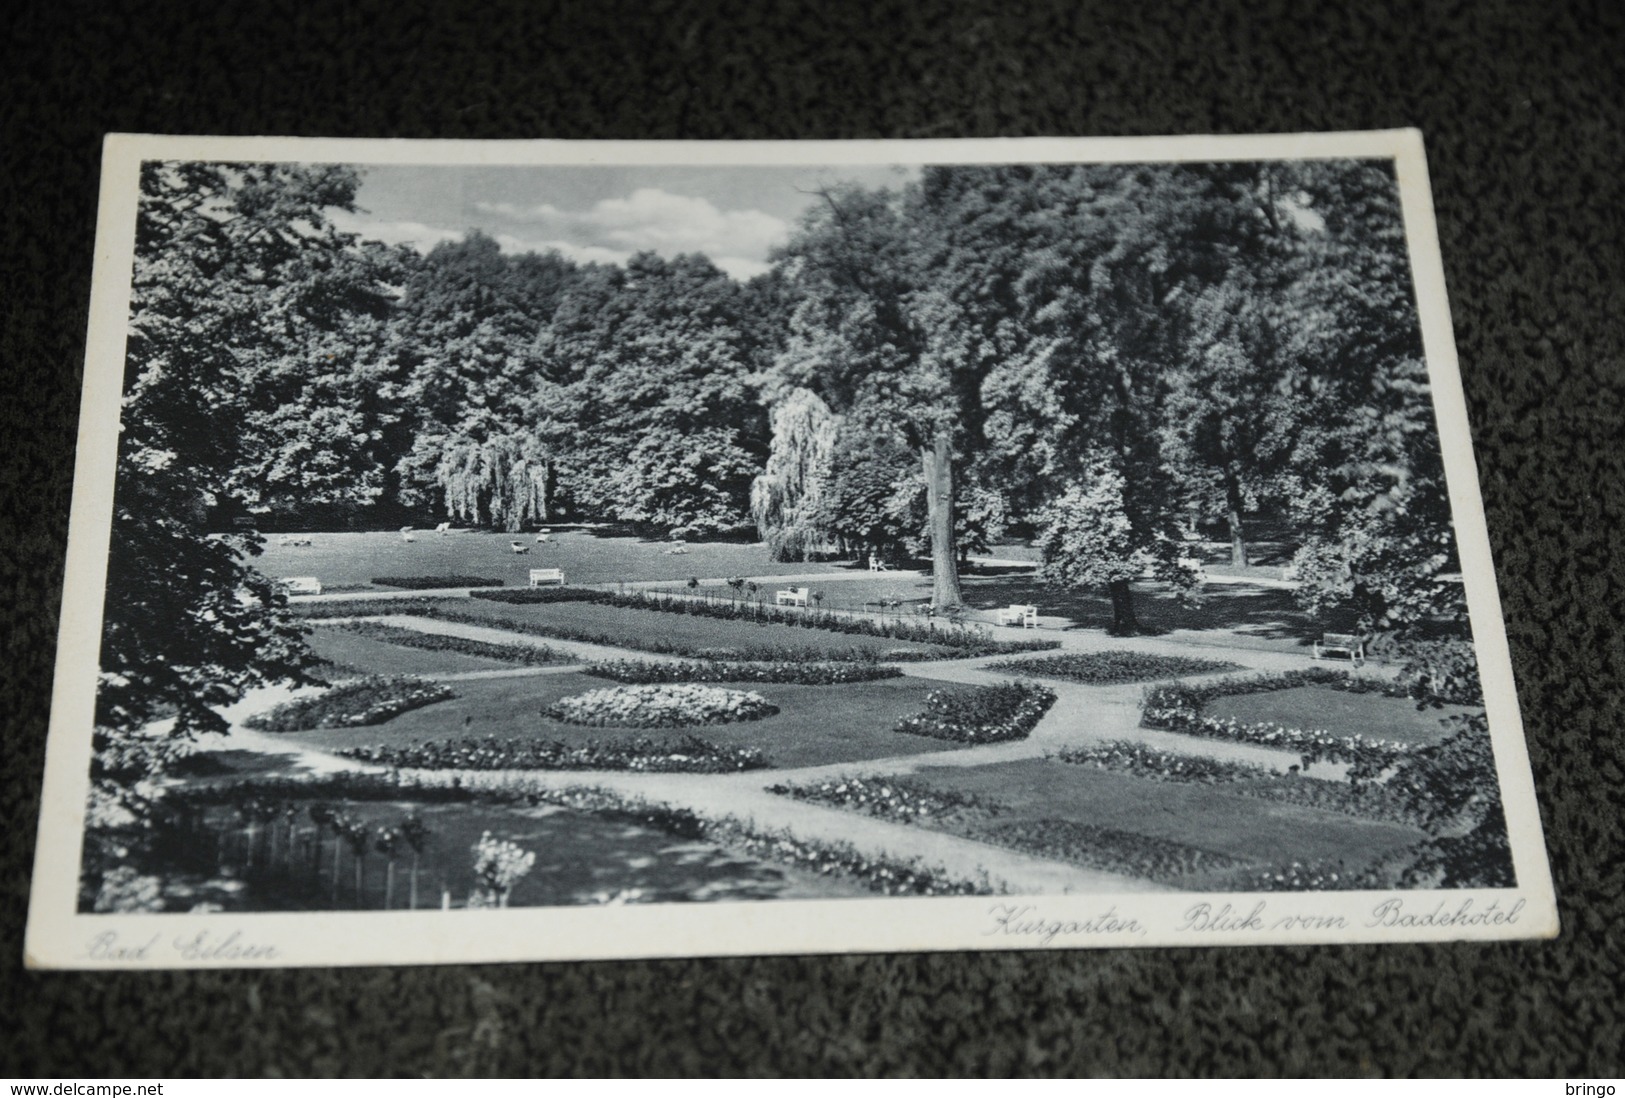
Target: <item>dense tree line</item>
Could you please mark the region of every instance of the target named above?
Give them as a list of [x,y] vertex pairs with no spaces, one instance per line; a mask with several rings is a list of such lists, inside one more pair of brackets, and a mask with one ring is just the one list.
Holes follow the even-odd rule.
[[962,555],[1017,529],[1033,536],[1051,582],[1109,590],[1119,630],[1135,628],[1131,583],[1145,576],[1188,587],[1184,536],[1198,523],[1225,529],[1237,564],[1247,564],[1249,516],[1268,511],[1289,521],[1311,610],[1345,609],[1373,629],[1403,630],[1457,609],[1459,590],[1435,582],[1454,556],[1394,176],[1385,162],[933,167],[897,191],[837,186],[819,196],[767,275],[740,284],[700,255],[635,255],[623,266],[577,264],[556,254],[509,254],[478,232],[420,255],[337,231],[331,213],[354,208],[359,176],[345,167],[152,163],[143,170],[99,719],[111,729],[174,713],[182,730],[219,727],[214,710],[252,684],[304,674],[302,648],[277,595],[247,564],[257,544],[246,528],[274,523],[445,519],[506,529],[573,517],[620,521],[651,532],[695,537],[752,523],[781,559],[829,550],[930,556],[936,606],[959,604]]

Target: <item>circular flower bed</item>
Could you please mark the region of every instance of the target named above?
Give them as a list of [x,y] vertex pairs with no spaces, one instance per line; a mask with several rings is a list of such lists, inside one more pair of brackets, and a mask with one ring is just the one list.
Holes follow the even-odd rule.
[[555,719],[581,725],[646,728],[728,723],[760,719],[777,713],[778,709],[758,693],[693,684],[656,684],[627,686],[595,690],[561,699],[549,708],[547,715]]

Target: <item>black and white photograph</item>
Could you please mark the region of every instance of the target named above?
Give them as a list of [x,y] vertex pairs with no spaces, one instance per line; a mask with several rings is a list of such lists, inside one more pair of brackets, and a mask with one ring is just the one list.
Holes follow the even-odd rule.
[[1420,137],[1413,131],[1266,137],[784,143],[458,142],[111,136],[106,147],[85,389],[28,958],[45,968],[402,964],[718,954],[1549,938],[1558,926],[1468,434]]

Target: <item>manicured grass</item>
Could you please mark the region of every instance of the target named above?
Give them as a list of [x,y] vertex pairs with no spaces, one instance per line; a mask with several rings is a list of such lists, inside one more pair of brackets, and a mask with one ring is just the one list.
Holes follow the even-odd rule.
[[923,643],[860,636],[778,624],[760,624],[584,602],[565,602],[519,605],[472,599],[457,601],[449,607],[459,618],[497,626],[516,626],[545,634],[552,631],[564,636],[644,650],[676,649],[685,652],[737,653],[740,658],[777,658],[790,651],[807,658],[848,657],[856,650],[881,660],[894,651],[947,655],[947,649]]
[[[1138,835],[1156,841],[1197,847],[1244,866],[1265,867],[1281,863],[1342,860],[1351,866],[1362,866],[1425,838],[1420,830],[1399,824],[1361,820],[1324,810],[1236,795],[1214,786],[1169,783],[1047,760],[1025,760],[973,768],[922,767],[910,778],[915,784],[946,794],[966,794],[1003,805],[995,830],[974,835],[995,842],[1024,825],[1053,820]],[[1180,887],[1225,887],[1230,869],[1181,878]]]
[[1337,736],[1358,735],[1422,746],[1439,743],[1452,731],[1442,723],[1444,718],[1471,710],[1456,706],[1418,711],[1414,701],[1371,693],[1360,694],[1318,686],[1304,686],[1262,693],[1216,697],[1203,709],[1206,716],[1252,723],[1269,721],[1291,728],[1323,730]]
[[[798,767],[957,749],[961,745],[919,737],[901,737],[891,730],[897,722],[918,712],[937,684],[910,678],[895,678],[831,689],[823,686],[764,685],[756,689],[781,709],[773,716],[744,724],[665,729],[661,734],[679,737],[689,730],[722,747],[759,747],[773,767]],[[424,710],[405,713],[380,726],[352,731],[327,730],[286,734],[285,738],[329,750],[365,745],[418,743],[467,737],[519,737],[582,744],[622,740],[628,736],[626,729],[585,727],[547,718],[544,711],[560,698],[603,687],[603,680],[567,672],[530,677],[458,682],[457,697]]]
[[318,656],[352,673],[391,675],[432,675],[511,669],[514,663],[449,651],[431,651],[388,643],[337,629],[318,626],[312,630],[308,644]]
[[[272,577],[315,576],[328,588],[372,588],[374,577],[425,577],[475,574],[504,581],[510,587],[526,587],[530,568],[561,568],[571,584],[597,584],[662,580],[680,583],[691,576],[708,577],[837,573],[849,570],[847,563],[774,563],[763,545],[690,541],[684,554],[670,554],[671,543],[642,540],[628,535],[598,534],[575,530],[555,530],[548,543],[536,544],[534,534],[510,534],[479,531],[456,531],[442,537],[431,530],[414,532],[415,541],[406,543],[398,532],[311,533],[312,546],[283,546],[272,535],[254,566]],[[517,541],[530,551],[514,554],[510,543]]]

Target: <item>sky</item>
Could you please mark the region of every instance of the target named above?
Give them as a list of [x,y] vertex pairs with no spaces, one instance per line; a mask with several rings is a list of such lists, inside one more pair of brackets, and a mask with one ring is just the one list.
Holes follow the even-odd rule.
[[736,279],[744,280],[767,270],[770,249],[786,242],[818,189],[837,182],[896,187],[917,175],[916,169],[885,165],[764,167],[636,166],[470,166],[370,165],[363,168],[357,203],[363,212],[334,218],[340,228],[390,243],[406,243],[423,252],[477,228],[498,241],[505,253],[554,250],[578,262],[621,263],[638,251],[651,250],[666,258],[699,251]]

